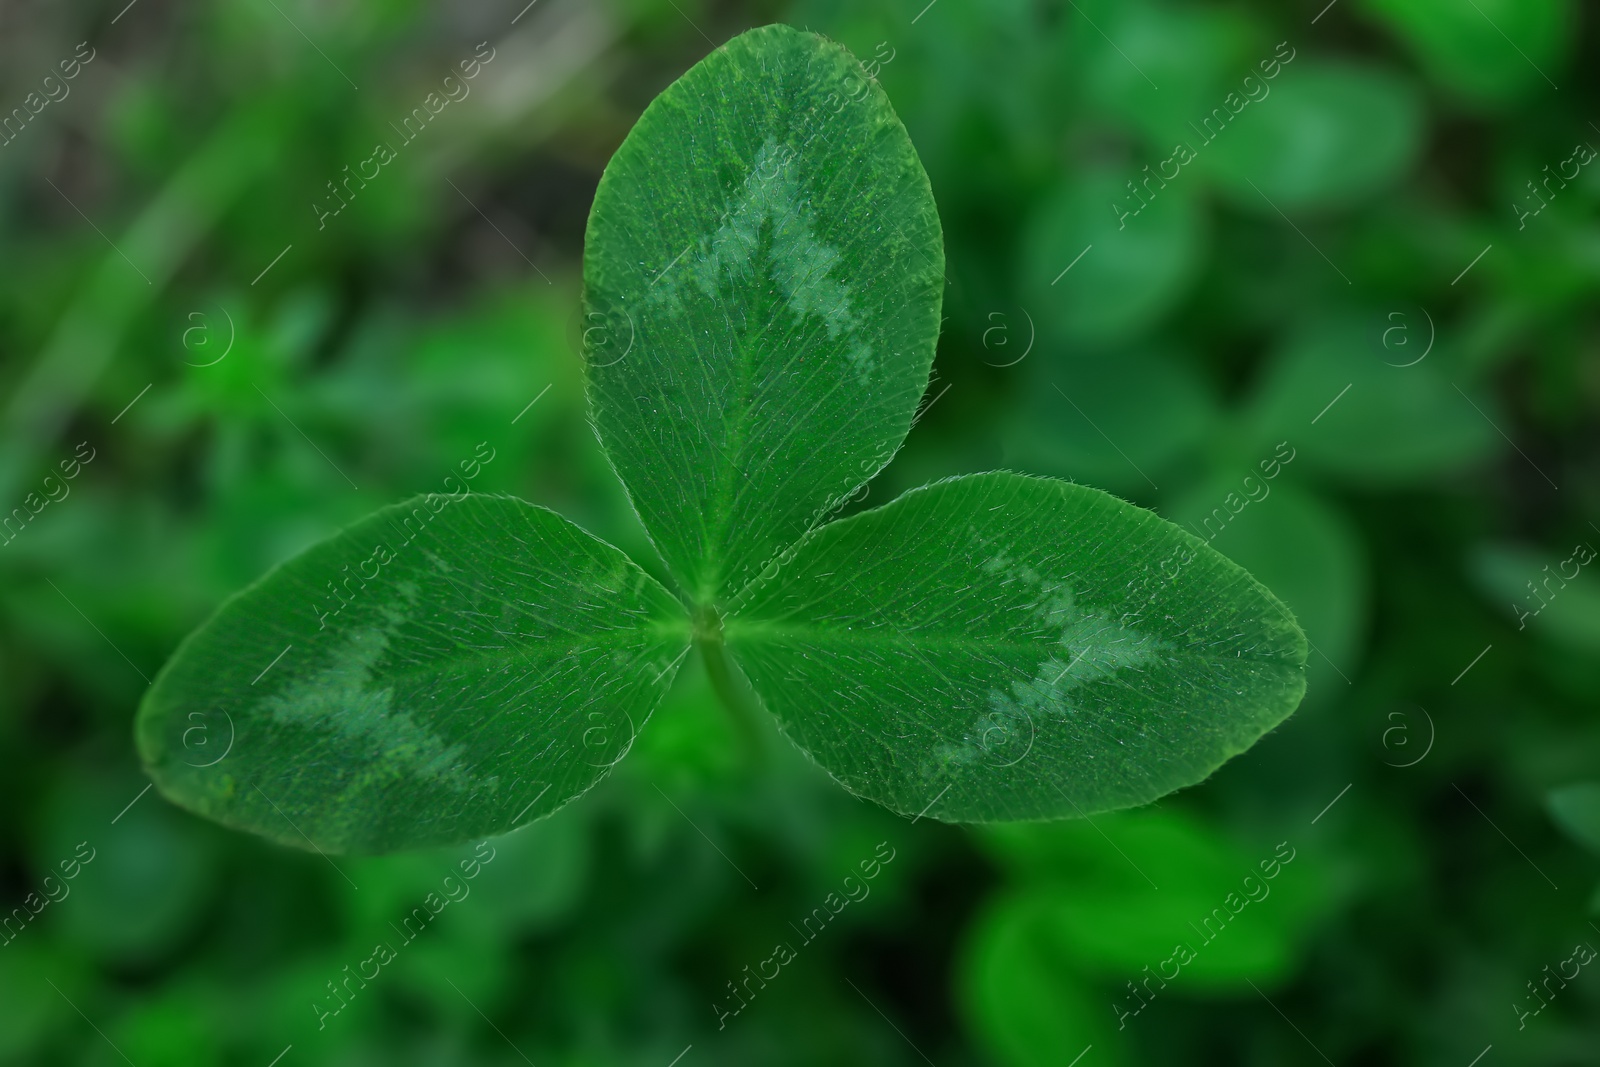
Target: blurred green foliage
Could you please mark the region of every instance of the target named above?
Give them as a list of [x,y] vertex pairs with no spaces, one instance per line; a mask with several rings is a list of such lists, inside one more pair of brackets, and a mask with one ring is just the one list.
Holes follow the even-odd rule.
[[[13,918],[0,947],[0,1062],[24,1064],[515,1064],[1005,1064],[1440,1064],[1590,1065],[1600,1044],[1600,979],[1588,968],[1519,1030],[1527,985],[1596,931],[1594,786],[1600,761],[1595,573],[1548,581],[1580,544],[1600,546],[1597,170],[1552,178],[1579,143],[1598,144],[1594,12],[1570,0],[1359,0],[1331,5],[1117,0],[540,1],[122,4],[7,6],[0,109],[23,108],[1,147],[0,509],[25,508],[0,547],[1,902]],[[947,234],[949,287],[931,407],[864,507],[936,476],[1006,465],[1094,483],[1203,529],[1269,585],[1295,609],[1317,649],[1306,706],[1209,782],[1148,810],[1078,822],[969,831],[899,819],[849,798],[779,744],[752,766],[693,666],[610,781],[554,818],[501,840],[475,885],[320,1031],[311,1004],[440,881],[456,852],[331,864],[202,823],[143,793],[129,726],[147,678],[218,601],[279,560],[379,505],[430,488],[482,439],[500,451],[483,484],[555,508],[644,561],[652,554],[586,427],[577,346],[580,236],[599,171],[644,104],[717,41],[772,19],[811,27],[871,56],[930,173]],[[482,40],[497,51],[478,79],[319,231],[313,204]],[[723,1030],[712,1005],[884,840],[898,857]],[[1297,858],[1122,1029],[1117,1006],[1282,841]],[[1295,55],[1207,144],[1192,127],[1257,78],[1282,41]],[[1182,139],[1196,154],[1121,227],[1116,210]],[[29,95],[83,40],[96,56],[36,115]],[[61,494],[52,484],[81,441],[95,452]],[[1295,454],[1269,481],[1260,466],[1283,441]]]

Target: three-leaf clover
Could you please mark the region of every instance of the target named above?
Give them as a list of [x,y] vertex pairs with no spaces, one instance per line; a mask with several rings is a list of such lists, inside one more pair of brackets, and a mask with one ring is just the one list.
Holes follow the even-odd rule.
[[[884,93],[848,51],[813,34],[772,25],[740,35],[704,59],[650,104],[604,172],[585,234],[586,374],[594,426],[676,588],[669,591],[624,554],[550,511],[507,497],[435,493],[381,510],[280,566],[233,598],[182,644],[146,696],[136,728],[142,759],[166,796],[215,820],[294,845],[365,852],[456,842],[502,832],[552,812],[594,785],[624,753],[695,647],[725,700],[748,689],[794,742],[849,790],[901,812],[955,821],[1061,818],[1139,804],[1202,779],[1289,714],[1303,695],[1306,641],[1285,606],[1198,538],[1138,507],[1079,484],[1000,472],[947,479],[841,521],[826,521],[892,458],[911,426],[934,360],[944,283],[942,234],[927,175]],[[189,732],[225,717],[233,733],[225,759],[195,758]]]

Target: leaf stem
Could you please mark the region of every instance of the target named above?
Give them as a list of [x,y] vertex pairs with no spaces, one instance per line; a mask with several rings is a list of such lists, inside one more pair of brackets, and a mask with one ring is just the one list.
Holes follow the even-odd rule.
[[714,608],[703,607],[695,611],[694,643],[701,655],[712,687],[720,703],[732,719],[749,762],[754,766],[764,762],[765,749],[756,697],[728,654],[722,635],[721,618]]

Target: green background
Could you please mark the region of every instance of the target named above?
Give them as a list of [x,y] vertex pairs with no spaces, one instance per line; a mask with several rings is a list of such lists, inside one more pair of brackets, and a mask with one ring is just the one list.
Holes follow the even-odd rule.
[[[1576,149],[1599,144],[1595,13],[1567,0],[1345,0],[1291,4],[1006,0],[725,4],[704,0],[468,3],[114,2],[0,10],[0,110],[24,109],[0,155],[0,509],[38,510],[0,549],[0,907],[24,909],[0,944],[0,1062],[23,1064],[629,1064],[1200,1064],[1595,1064],[1600,1046],[1600,978],[1573,948],[1600,945],[1600,792],[1568,787],[1600,779],[1600,573],[1574,547],[1600,548],[1599,172]],[[185,633],[266,568],[378,507],[440,486],[482,440],[497,451],[473,486],[545,504],[643,559],[650,551],[586,424],[578,358],[581,233],[600,170],[646,103],[718,41],[770,20],[814,28],[872,61],[927,167],[947,235],[946,319],[925,414],[859,508],[936,477],[1000,467],[1072,477],[1191,524],[1291,604],[1315,645],[1307,700],[1293,718],[1206,783],[1143,810],[1082,821],[973,830],[899,818],[849,796],[797,754],[752,762],[691,658],[676,690],[605,784],[547,820],[498,840],[465,899],[451,905],[319,1030],[316,1004],[474,849],[331,862],[205,823],[144,792],[130,726],[145,685]],[[486,40],[494,58],[410,143],[392,130]],[[397,156],[318,229],[331,182],[383,140]],[[795,955],[736,1015],[730,990],[781,944]],[[810,941],[796,929],[849,878],[865,889]],[[226,723],[203,722],[193,737],[197,764],[224,750]],[[1182,141],[1195,150],[1176,176],[1132,192]],[[1135,992],[1181,942],[1195,950],[1176,978]],[[1209,143],[1194,130],[1233,94],[1239,111]],[[1233,901],[1238,912],[1209,940],[1201,922]],[[83,41],[73,80],[43,82]]]

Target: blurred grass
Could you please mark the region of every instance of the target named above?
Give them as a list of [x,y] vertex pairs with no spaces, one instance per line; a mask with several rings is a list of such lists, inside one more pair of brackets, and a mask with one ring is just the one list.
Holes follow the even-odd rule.
[[[1600,538],[1600,353],[1596,349],[1600,182],[1592,166],[1533,190],[1582,143],[1598,144],[1593,11],[1569,0],[1353,0],[1333,6],[1140,0],[727,3],[691,0],[185,5],[144,0],[72,7],[25,2],[0,8],[0,108],[19,107],[83,40],[96,57],[0,150],[0,508],[39,512],[0,547],[0,906],[19,909],[0,944],[0,1063],[186,1065],[294,1063],[474,1064],[937,1063],[1094,1064],[1311,1062],[1444,1065],[1592,1063],[1600,1040],[1600,980],[1586,970],[1519,1030],[1530,983],[1584,940],[1599,946],[1593,817],[1580,783],[1600,781],[1595,575],[1542,586],[1550,607],[1527,619],[1531,583]],[[1255,571],[1298,612],[1318,650],[1302,712],[1207,784],[1145,810],[1083,823],[973,831],[899,820],[850,798],[796,754],[750,768],[693,670],[604,787],[552,819],[503,839],[472,890],[320,1031],[311,1003],[438,882],[457,852],[330,864],[204,824],[143,793],[128,727],[148,676],[219,600],[277,561],[377,506],[432,487],[481,439],[498,450],[483,484],[556,508],[644,560],[651,553],[586,425],[576,349],[582,226],[598,173],[644,103],[717,41],[774,18],[823,31],[871,58],[927,164],[947,232],[950,286],[931,407],[862,507],[939,475],[1006,465],[1098,484],[1197,527],[1224,509],[1217,546]],[[1128,988],[1283,840],[1298,851],[1262,900],[1120,1031]],[[496,52],[473,85],[320,231],[313,202],[483,40]],[[856,904],[722,1030],[713,1005],[882,841],[898,853]],[[1192,131],[1282,43],[1295,54],[1211,144]],[[1198,156],[1120,227],[1132,190],[1180,141]],[[37,506],[80,441],[94,451],[61,500]],[[1280,441],[1296,457],[1249,498]],[[63,884],[61,865],[86,841],[95,857]]]

